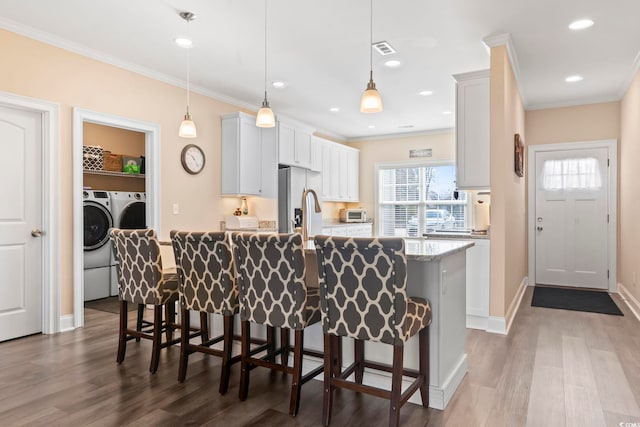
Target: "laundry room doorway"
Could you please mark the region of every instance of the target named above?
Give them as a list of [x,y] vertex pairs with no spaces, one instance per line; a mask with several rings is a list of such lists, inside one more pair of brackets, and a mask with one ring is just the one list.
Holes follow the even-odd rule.
[[117,295],[117,284],[114,261],[108,236],[109,227],[130,228],[159,227],[159,125],[83,109],[75,108],[73,125],[74,169],[74,327],[84,327],[84,301],[102,301],[106,298]]

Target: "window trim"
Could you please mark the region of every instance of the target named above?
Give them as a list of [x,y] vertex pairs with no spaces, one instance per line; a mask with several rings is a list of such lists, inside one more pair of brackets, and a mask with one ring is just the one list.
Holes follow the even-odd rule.
[[[375,198],[374,203],[377,220],[375,230],[377,236],[383,236],[382,231],[382,218],[383,216],[382,207],[392,205],[414,205],[419,206],[423,204],[426,206],[430,204],[466,204],[466,209],[465,228],[471,229],[473,222],[472,215],[473,211],[472,198],[471,192],[464,190],[457,190],[467,192],[467,198],[466,202],[451,203],[449,200],[444,203],[430,203],[419,201],[399,201],[381,202],[381,194],[382,188],[380,184],[380,171],[385,170],[405,168],[440,167],[441,166],[456,166],[455,160],[428,160],[430,161],[419,160],[413,161],[379,162],[375,163]],[[419,221],[422,220],[419,214]],[[422,224],[420,221],[418,227]]]

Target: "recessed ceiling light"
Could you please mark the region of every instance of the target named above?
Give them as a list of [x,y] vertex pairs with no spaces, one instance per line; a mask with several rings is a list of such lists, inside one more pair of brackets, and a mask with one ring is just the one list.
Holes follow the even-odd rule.
[[424,96],[429,96],[433,94],[433,91],[427,90],[419,92],[419,95]]
[[370,129],[373,129],[377,126],[373,125],[368,125],[369,130]]
[[280,89],[285,87],[286,86],[284,82],[282,81],[273,81],[272,84],[273,87],[276,88]]
[[451,115],[452,113],[453,112],[446,110],[448,111],[443,111],[442,114],[445,115]]
[[574,30],[580,30],[588,28],[594,25],[594,21],[593,21],[589,19],[581,19],[573,22],[569,25],[569,29]]
[[193,44],[191,39],[190,39],[186,37],[175,37],[174,41],[179,47],[184,48],[191,48]]
[[331,107],[329,110],[329,111],[334,112],[339,112],[340,110],[340,108],[338,107]]
[[573,75],[565,78],[565,81],[569,83],[573,83],[578,82],[583,80],[583,77],[579,75]]
[[390,68],[396,68],[400,66],[401,64],[402,63],[398,60],[389,60],[385,62],[384,61],[384,65]]

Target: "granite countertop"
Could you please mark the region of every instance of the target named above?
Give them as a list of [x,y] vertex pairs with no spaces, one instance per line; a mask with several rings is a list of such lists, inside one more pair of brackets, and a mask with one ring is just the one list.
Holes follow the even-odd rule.
[[489,234],[477,234],[470,232],[459,232],[451,231],[452,232],[445,231],[441,232],[432,232],[426,233],[426,237],[430,239],[436,239],[440,238],[445,239],[489,239]]
[[[469,240],[448,240],[420,239],[405,239],[405,247],[408,260],[425,261],[434,261],[467,249],[468,248],[474,246],[474,242]],[[315,250],[315,244],[311,239],[305,246],[305,251],[313,253]]]

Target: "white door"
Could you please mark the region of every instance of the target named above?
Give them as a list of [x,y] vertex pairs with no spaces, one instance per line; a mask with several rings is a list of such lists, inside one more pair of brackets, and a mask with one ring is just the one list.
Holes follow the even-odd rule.
[[42,239],[37,235],[42,226],[42,172],[41,141],[42,137],[41,114],[0,106],[0,305],[0,341],[36,333],[42,331]]
[[608,175],[608,157],[606,148],[536,152],[535,162],[536,168],[536,204],[535,215],[536,283],[555,285],[604,289],[608,289],[608,201],[609,184]]

